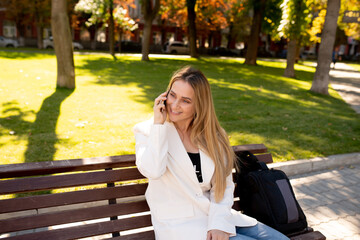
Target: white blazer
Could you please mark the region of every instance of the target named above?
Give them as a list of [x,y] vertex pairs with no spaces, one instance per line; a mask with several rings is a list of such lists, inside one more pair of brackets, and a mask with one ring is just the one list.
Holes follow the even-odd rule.
[[191,161],[174,125],[168,121],[163,124],[153,124],[153,119],[137,124],[134,128],[136,143],[136,164],[140,172],[149,179],[149,183],[145,196],[151,211],[152,222],[157,240],[206,240],[207,232],[212,229],[216,229],[235,235],[235,226],[253,226],[257,223],[256,219],[247,216],[232,210],[234,185],[231,174],[226,178],[227,185],[223,199],[217,204],[214,199],[214,191],[212,187],[212,179],[214,172],[214,163],[204,152],[200,150],[200,157],[203,182],[199,183]]

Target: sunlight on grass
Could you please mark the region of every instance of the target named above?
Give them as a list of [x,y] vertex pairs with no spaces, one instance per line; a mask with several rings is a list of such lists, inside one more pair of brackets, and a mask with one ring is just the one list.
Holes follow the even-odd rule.
[[174,71],[182,66],[191,65],[202,70],[211,83],[217,113],[222,126],[229,132],[231,144],[264,143],[273,154],[276,161],[281,161],[342,153],[360,151],[360,125],[359,116],[347,105],[333,89],[329,89],[331,96],[323,96],[309,92],[315,68],[304,64],[296,64],[296,79],[282,77],[285,66],[284,62],[258,61],[258,66],[246,66],[241,59],[202,58],[198,59],[185,58],[181,59],[152,58],[150,62],[141,62],[139,57],[121,56],[115,61],[109,55],[75,55],[76,75],[76,91],[55,88],[56,82],[56,59],[52,53],[32,53],[0,52],[0,64],[3,68],[0,74],[0,147],[2,164],[129,154],[134,153],[134,140],[132,128],[135,124],[151,117],[152,113],[153,100],[166,89],[169,79]]

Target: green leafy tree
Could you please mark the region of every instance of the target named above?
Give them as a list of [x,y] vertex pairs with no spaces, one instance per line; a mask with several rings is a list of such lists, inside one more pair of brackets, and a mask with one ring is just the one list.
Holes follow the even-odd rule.
[[115,23],[118,29],[119,33],[119,42],[120,42],[118,51],[121,52],[121,42],[123,33],[130,32],[131,32],[138,28],[138,24],[132,19],[128,16],[128,10],[120,6],[115,7],[114,16]]
[[259,41],[259,35],[263,28],[264,32],[269,34],[275,32],[280,20],[279,16],[280,12],[280,0],[268,0],[270,1],[262,0],[249,0],[249,3],[252,9],[252,19],[250,35],[247,41],[247,49],[245,59],[245,64],[250,65],[256,65],[256,61],[257,57]]
[[95,34],[92,39],[91,49],[95,50],[96,48],[96,38],[97,32],[100,26],[107,22],[107,12],[109,7],[109,3],[108,0],[81,0],[76,4],[75,8],[75,12],[82,12],[88,15],[89,16],[85,24],[88,28],[92,25],[95,29]]
[[287,58],[287,65],[283,76],[290,77],[295,77],[295,72],[294,67],[298,52],[301,40],[302,34],[306,29],[309,23],[309,8],[306,0],[284,0],[284,18],[282,22],[282,32],[284,36],[288,39]]

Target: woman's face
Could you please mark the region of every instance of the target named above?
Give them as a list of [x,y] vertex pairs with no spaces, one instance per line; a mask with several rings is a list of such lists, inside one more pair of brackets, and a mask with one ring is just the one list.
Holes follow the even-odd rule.
[[195,94],[193,89],[190,84],[182,80],[178,80],[173,83],[172,87],[169,92],[166,102],[166,106],[170,121],[179,124],[189,124],[194,117],[195,109]]

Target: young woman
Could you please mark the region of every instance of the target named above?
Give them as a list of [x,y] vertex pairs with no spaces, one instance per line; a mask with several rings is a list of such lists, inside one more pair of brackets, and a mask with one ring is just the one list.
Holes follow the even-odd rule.
[[234,185],[232,178],[232,170],[234,163],[234,154],[228,140],[226,133],[221,127],[216,116],[209,83],[203,73],[190,67],[186,67],[175,72],[169,83],[167,90],[154,100],[154,118],[138,124],[134,128],[136,143],[136,163],[140,172],[150,180],[146,194],[146,199],[150,208],[155,234],[157,240],[210,240],[263,239],[288,239],[287,237],[252,218],[232,210]]

